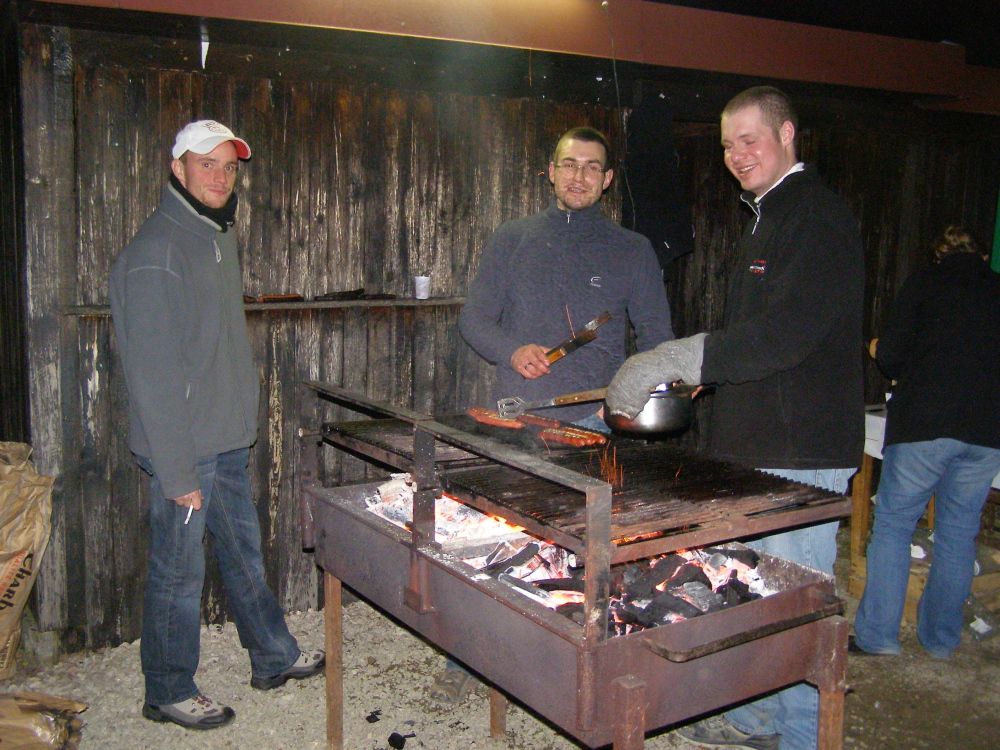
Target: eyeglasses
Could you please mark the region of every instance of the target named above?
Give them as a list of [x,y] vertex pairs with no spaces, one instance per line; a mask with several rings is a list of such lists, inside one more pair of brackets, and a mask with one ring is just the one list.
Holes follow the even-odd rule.
[[562,170],[566,174],[573,176],[581,174],[585,177],[592,178],[596,178],[606,171],[603,167],[597,164],[590,163],[586,164],[563,164],[555,165],[555,169]]

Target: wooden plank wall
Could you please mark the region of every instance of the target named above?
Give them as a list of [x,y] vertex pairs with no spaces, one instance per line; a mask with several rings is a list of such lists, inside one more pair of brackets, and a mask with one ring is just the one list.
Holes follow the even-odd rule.
[[12,3],[2,2],[0,6],[0,187],[0,305],[0,367],[0,441],[27,442],[29,438],[28,377],[26,350],[26,322],[22,314],[26,301],[23,246],[24,234],[23,214],[20,210],[24,200],[24,186],[21,180],[21,109],[18,89],[20,53],[15,9]]
[[[549,184],[539,174],[559,133],[578,123],[615,131],[614,113],[601,107],[326,83],[85,63],[74,43],[92,48],[99,34],[25,25],[22,64],[34,97],[25,105],[25,128],[32,132],[26,182],[37,187],[28,200],[29,223],[46,232],[29,240],[29,254],[40,274],[33,288],[41,323],[31,347],[39,355],[33,375],[44,387],[33,404],[42,470],[64,477],[56,500],[55,529],[36,591],[41,626],[65,631],[66,646],[97,647],[138,637],[146,554],[147,485],[127,449],[127,398],[108,315],[61,315],[71,305],[106,305],[109,271],[119,251],[158,203],[176,130],[192,119],[217,118],[250,142],[255,157],[240,171],[238,226],[246,292],[250,295],[296,293],[306,296],[358,288],[412,298],[412,274],[430,274],[437,304],[249,312],[248,322],[262,383],[259,439],[251,454],[251,475],[261,518],[268,577],[284,607],[317,606],[317,577],[311,558],[300,551],[297,498],[297,436],[304,391],[295,384],[308,379],[329,380],[400,406],[436,413],[454,412],[487,397],[490,369],[459,340],[456,326],[460,303],[486,238],[501,221],[537,211],[549,202]],[[369,467],[330,451],[326,468],[330,481],[361,479]],[[204,613],[212,621],[226,616],[220,580],[211,566]],[[45,135],[55,117],[65,140],[53,145]],[[50,210],[58,222],[40,220]],[[323,417],[342,416],[332,408]]]
[[[268,579],[288,609],[318,605],[316,568],[299,547],[296,432],[306,405],[298,381],[328,380],[395,404],[430,413],[453,412],[487,397],[490,369],[458,341],[455,320],[485,240],[500,221],[532,213],[546,204],[551,191],[541,172],[556,137],[570,125],[591,124],[617,136],[615,111],[603,106],[463,92],[467,80],[433,90],[349,80],[349,69],[318,75],[316,66],[284,64],[287,75],[264,74],[246,64],[255,48],[213,45],[211,72],[163,62],[157,55],[182,57],[182,45],[59,27],[22,26],[23,113],[33,440],[40,470],[60,477],[50,544],[36,589],[41,627],[62,630],[68,647],[97,647],[134,639],[139,633],[146,554],[146,484],[127,450],[126,394],[107,314],[65,314],[73,306],[106,304],[108,272],[120,249],[154,207],[167,173],[169,148],[176,130],[189,120],[213,116],[249,140],[255,156],[239,175],[238,231],[247,294],[304,294],[359,288],[409,297],[413,273],[430,273],[437,304],[251,311],[247,318],[263,385],[259,440],[252,453],[251,475],[262,523]],[[848,200],[862,222],[868,261],[866,339],[877,333],[893,293],[909,270],[927,258],[926,241],[948,221],[963,221],[979,232],[989,232],[995,215],[1000,145],[988,128],[901,126],[847,117],[803,132],[802,152]],[[721,322],[725,281],[743,222],[735,184],[723,167],[715,122],[677,126],[675,137],[696,223],[696,251],[670,268],[668,287],[678,335],[710,330]],[[330,481],[362,479],[370,469],[356,460],[327,450],[325,470]],[[218,576],[210,570],[204,613],[212,622],[226,616]],[[868,394],[873,401],[885,384],[869,365]],[[605,202],[608,215],[618,216],[617,191]],[[318,419],[342,418],[343,412],[326,406]],[[697,446],[705,438],[696,428],[684,441]],[[275,59],[275,50],[261,50],[260,58]]]

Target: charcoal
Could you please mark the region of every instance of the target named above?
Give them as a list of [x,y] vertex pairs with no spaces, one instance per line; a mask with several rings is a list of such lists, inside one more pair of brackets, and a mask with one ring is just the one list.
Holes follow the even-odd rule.
[[648,622],[647,627],[653,627],[663,623],[669,614],[679,615],[687,619],[701,615],[702,611],[687,601],[667,592],[657,595],[643,611],[644,624]]
[[722,553],[718,552],[711,555],[706,563],[716,569],[721,568],[727,564],[730,558]]
[[[760,598],[760,595],[751,592],[749,586],[738,579],[736,571],[733,571],[727,583],[717,591],[722,594],[722,589],[733,592],[737,600],[736,603],[745,603]],[[728,597],[728,594],[723,595]]]
[[637,564],[631,563],[613,566],[611,572],[610,587],[623,591],[631,590],[642,576],[642,572]]
[[496,560],[497,556],[501,554],[505,547],[507,543],[501,542],[496,547],[485,559],[485,565],[488,566]]
[[555,579],[548,579],[533,581],[534,585],[546,591],[569,591],[582,593],[586,582],[582,579],[572,578],[557,578]]
[[665,557],[657,559],[650,568],[650,573],[657,578],[657,583],[667,580],[674,576],[678,569],[682,567],[686,562],[684,558],[676,554],[672,554]]
[[689,582],[695,582],[703,584],[707,588],[711,589],[711,583],[704,571],[698,564],[686,563],[679,568],[676,573],[668,582],[668,588],[678,588]]
[[713,555],[719,553],[748,566],[750,568],[756,568],[760,559],[759,553],[752,549],[732,549],[706,548],[702,551],[709,555]]
[[540,548],[537,543],[531,542],[510,558],[501,561],[493,562],[482,568],[482,571],[489,575],[498,575],[511,567],[518,567],[524,564],[538,553]]
[[654,627],[660,623],[655,617],[655,613],[640,607],[633,603],[626,603],[620,608],[616,610],[616,619],[620,625],[635,624],[639,625],[644,628]]
[[381,720],[380,719],[381,709],[376,709],[368,714],[364,719],[369,723],[375,723]]
[[390,747],[394,750],[403,750],[406,743],[406,739],[416,737],[416,733],[409,733],[405,735],[398,732],[392,732],[387,740]]
[[685,563],[684,559],[678,555],[671,555],[657,560],[650,567],[631,565],[623,572],[623,589],[628,592],[630,597],[634,599],[641,599],[653,594],[655,587],[672,577]]
[[687,581],[681,588],[683,592],[683,597],[704,613],[717,611],[723,608],[724,601],[722,597],[708,586],[698,581]]

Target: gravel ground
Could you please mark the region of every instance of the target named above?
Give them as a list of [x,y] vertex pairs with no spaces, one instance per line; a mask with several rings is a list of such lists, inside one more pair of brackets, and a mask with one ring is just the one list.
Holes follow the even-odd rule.
[[[35,676],[18,678],[3,685],[3,692],[32,691],[71,697],[90,704],[84,714],[82,750],[220,750],[302,750],[325,747],[325,683],[323,677],[290,682],[275,691],[261,692],[249,688],[249,663],[232,624],[204,629],[198,683],[204,693],[235,708],[236,720],[228,727],[208,732],[195,732],[141,718],[143,686],[137,643],[91,653],[71,655]],[[431,748],[435,750],[579,750],[579,746],[521,707],[510,704],[507,721],[507,736],[502,740],[489,740],[488,692],[481,685],[459,706],[445,708],[426,698],[426,688],[445,664],[445,656],[359,600],[344,608],[345,746],[351,750],[389,749],[388,738],[395,731],[406,738],[406,748]],[[323,617],[321,612],[289,613],[287,623],[303,648],[323,646]],[[677,736],[662,734],[646,741],[649,750],[684,750],[694,747]],[[380,710],[380,720],[371,724],[365,718]]]
[[[229,727],[209,732],[194,732],[147,721],[140,714],[143,689],[138,643],[100,651],[66,656],[59,664],[29,676],[20,676],[1,685],[2,692],[35,691],[73,698],[90,704],[84,714],[82,750],[202,750],[304,750],[325,747],[325,683],[321,676],[263,693],[249,688],[249,663],[236,634],[234,625],[204,629],[198,684],[205,693],[234,707],[237,719]],[[438,750],[580,750],[580,746],[520,706],[510,703],[505,739],[489,740],[487,690],[481,686],[459,706],[445,708],[427,699],[425,690],[446,662],[443,655],[363,602],[357,600],[344,608],[345,710],[345,747],[351,750],[388,750],[392,732],[407,736],[405,747]],[[1000,711],[1000,638],[980,642],[968,637],[949,662],[932,659],[921,650],[911,627],[903,628],[903,657],[849,657],[849,681],[853,688],[846,701],[845,748],[857,750],[996,750],[1000,744],[995,738]],[[289,613],[288,624],[304,648],[323,647],[323,618],[321,612]],[[661,733],[646,739],[647,750],[693,750],[697,748],[673,733]],[[838,570],[841,592],[846,589],[847,550],[842,546]],[[848,615],[852,620],[857,601],[847,597]],[[379,710],[380,721],[369,723],[365,717]]]

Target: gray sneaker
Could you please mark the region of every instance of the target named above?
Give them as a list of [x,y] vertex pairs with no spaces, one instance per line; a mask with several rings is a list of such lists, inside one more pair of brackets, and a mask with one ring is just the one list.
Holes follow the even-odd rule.
[[325,653],[322,649],[307,653],[302,651],[296,661],[288,668],[279,674],[268,677],[259,677],[253,676],[250,683],[252,687],[258,690],[269,690],[282,686],[290,679],[302,680],[322,672],[325,667]]
[[219,728],[227,725],[234,719],[235,714],[232,708],[216,703],[206,696],[200,694],[191,699],[172,704],[156,705],[146,702],[142,709],[142,715],[149,720],[164,723],[174,723],[188,729],[199,730],[209,730]]
[[780,734],[762,735],[748,735],[737,729],[723,715],[717,715],[675,730],[680,736],[692,742],[712,747],[737,748],[744,750],[778,750]]

